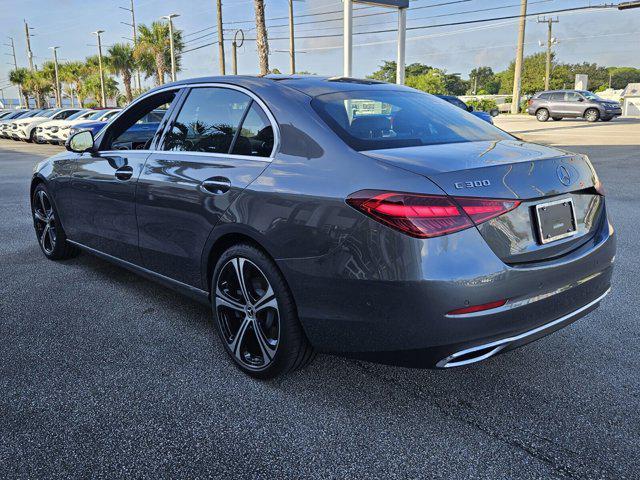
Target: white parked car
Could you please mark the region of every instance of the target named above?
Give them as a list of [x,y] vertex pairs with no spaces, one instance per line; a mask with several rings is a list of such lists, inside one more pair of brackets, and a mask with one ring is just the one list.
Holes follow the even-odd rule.
[[9,138],[9,132],[10,126],[12,121],[21,118],[25,118],[34,114],[29,110],[17,110],[4,116],[0,120],[0,138]]
[[72,125],[86,121],[88,121],[91,116],[95,115],[97,111],[92,109],[82,109],[65,119],[61,120],[53,120],[47,121],[36,127],[36,141],[43,143],[46,142],[54,144],[64,144],[69,134],[69,131]]
[[12,136],[14,139],[32,142],[37,141],[36,136],[36,128],[41,124],[51,120],[63,120],[76,113],[81,109],[77,108],[69,108],[67,109],[56,109],[46,110],[36,116],[26,119],[22,119],[16,122],[16,127],[12,132]]

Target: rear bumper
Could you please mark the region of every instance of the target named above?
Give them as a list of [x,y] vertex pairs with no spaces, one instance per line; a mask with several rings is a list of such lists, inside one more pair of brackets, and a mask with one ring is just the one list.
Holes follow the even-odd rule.
[[[600,300],[610,288],[616,247],[614,231],[605,220],[592,239],[572,252],[558,259],[522,266],[508,266],[499,260],[474,229],[424,241],[394,237],[393,251],[381,251],[373,258],[361,244],[343,243],[341,250],[319,258],[279,260],[278,263],[294,293],[300,317],[308,337],[314,346],[320,350],[381,363],[423,368],[455,366],[448,358],[462,359],[474,357],[466,350],[473,349],[489,353],[491,343],[501,347],[487,357],[529,342],[571,323],[597,307]],[[448,315],[449,311],[469,305],[477,305],[508,298],[504,306],[478,313],[462,315]],[[377,242],[389,243],[378,237]]]

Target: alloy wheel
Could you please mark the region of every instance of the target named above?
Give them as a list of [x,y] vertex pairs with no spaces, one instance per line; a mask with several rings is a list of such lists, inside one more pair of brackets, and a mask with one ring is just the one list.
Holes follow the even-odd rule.
[[280,338],[280,318],[277,300],[274,291],[265,275],[256,264],[243,257],[233,257],[222,267],[216,280],[215,297],[216,316],[224,339],[230,352],[241,365],[251,370],[262,370],[268,367],[274,360]]
[[36,230],[39,241],[42,248],[47,255],[51,255],[55,249],[56,245],[57,237],[55,218],[53,207],[49,198],[44,190],[38,190],[34,199],[33,212]]

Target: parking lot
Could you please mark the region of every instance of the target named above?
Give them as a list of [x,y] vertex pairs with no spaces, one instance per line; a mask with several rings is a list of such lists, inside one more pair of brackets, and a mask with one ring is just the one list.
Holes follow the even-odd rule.
[[564,147],[590,156],[605,186],[610,217],[619,236],[613,289],[600,308],[571,326],[530,345],[470,367],[441,371],[396,368],[321,355],[307,368],[277,382],[259,382],[239,373],[228,359],[213,330],[208,309],[158,285],[87,254],[60,264],[46,260],[37,246],[30,215],[28,185],[34,163],[61,148],[0,140],[0,459],[0,478],[85,477],[129,477],[356,478],[640,478],[640,363],[638,318],[640,262],[637,231],[640,224],[640,118],[592,124],[579,120],[540,123],[530,116],[499,116],[496,125],[524,139]]

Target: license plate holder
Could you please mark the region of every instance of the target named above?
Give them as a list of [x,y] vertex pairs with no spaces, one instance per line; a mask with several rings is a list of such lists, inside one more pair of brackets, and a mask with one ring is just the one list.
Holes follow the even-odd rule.
[[538,228],[539,239],[542,244],[550,243],[565,238],[572,236],[577,233],[577,227],[575,211],[573,202],[571,198],[564,198],[557,200],[539,204],[535,206],[537,224]]

